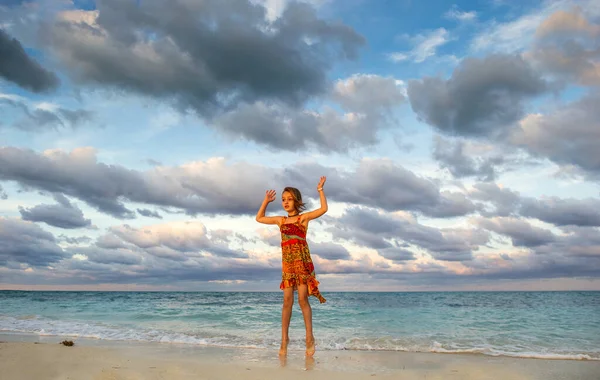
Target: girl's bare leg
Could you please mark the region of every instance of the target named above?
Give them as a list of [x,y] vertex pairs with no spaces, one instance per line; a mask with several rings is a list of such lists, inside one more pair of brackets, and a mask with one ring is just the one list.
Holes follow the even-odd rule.
[[312,324],[312,310],[310,304],[308,300],[308,290],[307,285],[298,285],[298,302],[303,314],[305,324],[306,332],[306,355],[310,357],[314,356],[315,350],[315,341],[313,333]]
[[292,313],[292,309],[294,301],[293,287],[283,289],[282,323],[282,337],[281,346],[278,354],[283,356],[287,355],[287,348],[289,341],[289,334],[288,336],[290,322]]

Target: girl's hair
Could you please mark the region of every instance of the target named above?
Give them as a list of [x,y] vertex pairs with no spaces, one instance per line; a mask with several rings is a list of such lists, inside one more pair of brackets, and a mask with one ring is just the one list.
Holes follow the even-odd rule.
[[282,194],[286,192],[290,193],[292,196],[294,200],[294,207],[298,213],[306,209],[306,205],[302,201],[302,197],[300,192],[297,188],[291,187],[285,187],[282,193]]

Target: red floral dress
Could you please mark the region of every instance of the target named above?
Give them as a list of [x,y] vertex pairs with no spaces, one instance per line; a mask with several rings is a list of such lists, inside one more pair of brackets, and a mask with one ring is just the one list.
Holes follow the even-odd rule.
[[280,229],[281,233],[282,259],[282,280],[280,286],[281,290],[292,286],[296,290],[299,285],[307,285],[308,291],[308,295],[317,297],[321,303],[327,302],[320,293],[318,289],[319,282],[317,281],[312,260],[310,255],[310,251],[306,239],[306,232],[305,228],[300,222],[299,216],[295,223],[282,223]]

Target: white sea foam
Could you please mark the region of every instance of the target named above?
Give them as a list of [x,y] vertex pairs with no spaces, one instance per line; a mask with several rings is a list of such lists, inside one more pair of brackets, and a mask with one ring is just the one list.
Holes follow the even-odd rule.
[[[36,316],[29,315],[21,317],[0,316],[0,332],[9,333],[25,333],[45,336],[76,337],[115,341],[149,342],[242,348],[253,348],[264,349],[278,347],[279,342],[275,336],[269,337],[245,336],[243,329],[236,334],[211,331],[190,333],[186,333],[157,329],[150,329],[113,325],[99,322],[89,323],[77,321],[53,320]],[[518,351],[483,345],[470,347],[460,347],[454,343],[443,344],[436,341],[408,339],[396,339],[388,337],[373,338],[345,337],[326,334],[318,340],[319,350],[392,351],[445,353],[456,354],[481,354],[485,355],[545,359],[580,360],[600,360],[600,352],[592,353],[536,352]],[[303,350],[303,339],[293,339],[289,347],[292,350]]]

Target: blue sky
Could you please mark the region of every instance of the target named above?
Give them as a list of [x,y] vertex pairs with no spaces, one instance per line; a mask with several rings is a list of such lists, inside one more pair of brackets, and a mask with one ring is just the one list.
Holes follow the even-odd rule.
[[[278,290],[281,256],[277,227],[257,224],[253,218],[267,189],[297,186],[313,208],[318,206],[316,188],[320,175],[327,175],[328,214],[311,224],[309,242],[322,290],[523,290],[600,289],[599,111],[600,61],[600,6],[592,0],[528,1],[427,1],[342,0],[138,1],[44,1],[4,1],[0,11],[0,145],[0,288],[12,289]],[[267,208],[270,215],[284,215],[277,200]]]

